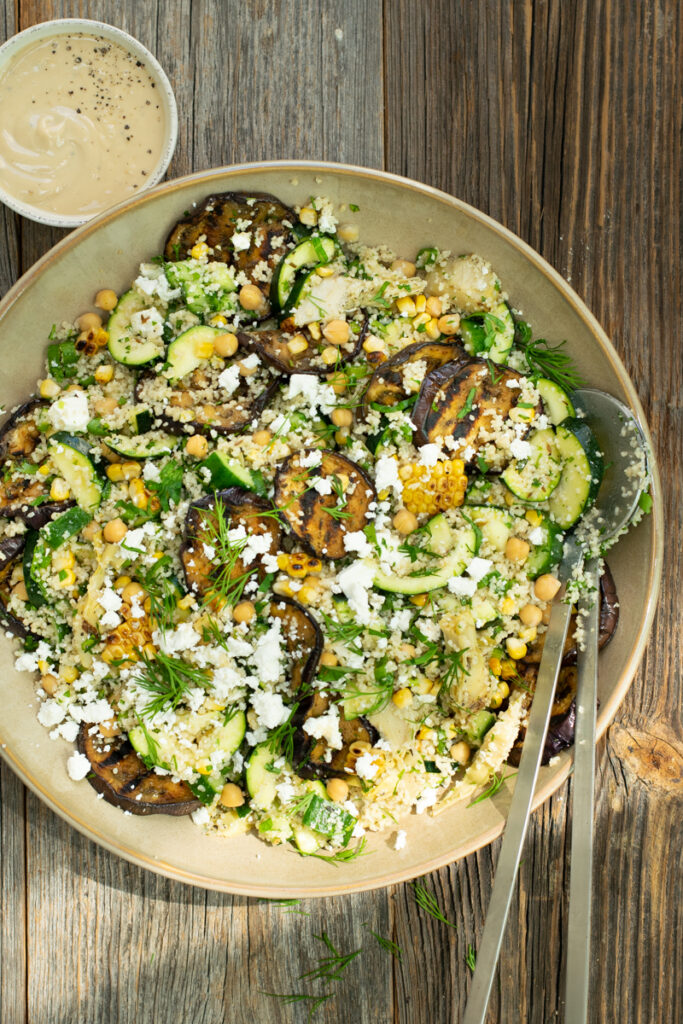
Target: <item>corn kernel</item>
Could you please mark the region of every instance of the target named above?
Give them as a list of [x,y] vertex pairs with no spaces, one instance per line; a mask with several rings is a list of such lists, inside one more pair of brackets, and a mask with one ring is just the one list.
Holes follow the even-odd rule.
[[318,322],[313,322],[307,325],[308,330],[312,338],[316,341],[321,341],[322,333],[320,325]]
[[206,242],[198,242],[190,249],[190,256],[196,260],[201,260],[207,257],[209,252],[209,247]]
[[505,597],[501,603],[501,610],[502,614],[508,616],[513,614],[515,610],[516,605],[514,600],[510,597]]
[[527,646],[522,640],[512,637],[506,638],[506,649],[510,657],[517,661],[524,658],[527,653]]
[[467,478],[464,472],[464,462],[459,459],[441,461],[431,468],[415,463],[401,467],[399,474],[404,483],[403,502],[406,509],[415,514],[433,514],[462,505],[467,484]]
[[55,381],[50,379],[46,379],[41,381],[39,389],[40,396],[44,398],[54,398],[60,393],[61,389],[60,385]]
[[536,638],[537,634],[537,630],[536,626],[529,626],[519,630],[519,639],[526,643],[533,642]]
[[502,664],[500,658],[496,657],[491,657],[488,662],[490,670],[494,676],[499,677],[501,674],[502,668]]
[[501,675],[502,679],[507,680],[515,678],[517,674],[517,668],[514,662],[509,660],[502,661],[501,670]]
[[536,509],[530,509],[525,513],[525,517],[532,527],[537,527],[541,525],[543,521],[543,517]]
[[132,582],[131,577],[126,575],[122,575],[115,580],[114,585],[114,590],[122,590]]
[[366,353],[386,353],[386,344],[382,339],[371,337],[364,341],[362,345],[363,349]]
[[308,343],[303,334],[295,334],[287,343],[288,351],[293,355],[297,355],[303,353],[308,347]]
[[403,296],[397,300],[396,305],[399,312],[402,316],[414,316],[416,312],[415,302],[411,296]]
[[73,569],[60,570],[55,586],[60,589],[66,589],[72,587],[75,583],[76,578]]
[[422,593],[410,597],[410,602],[415,606],[420,608],[425,606],[428,600],[428,593]]
[[70,489],[66,481],[60,478],[55,478],[52,482],[50,489],[50,497],[56,501],[64,501],[69,497]]
[[194,597],[191,593],[183,597],[178,599],[177,603],[177,607],[182,610],[187,610],[193,607],[196,602]]
[[279,569],[287,573],[290,577],[303,579],[308,573],[307,556],[302,553],[296,553],[290,554],[280,553],[277,559]]
[[194,345],[194,352],[197,358],[206,359],[210,358],[214,352],[214,343],[212,338],[200,341],[196,341]]
[[146,509],[149,501],[145,486],[142,480],[138,479],[134,479],[130,481],[129,490],[129,495],[136,508],[142,509]]
[[419,695],[425,695],[431,692],[432,682],[426,675],[421,675],[412,686],[413,691]]
[[412,323],[416,328],[422,325],[428,323],[432,319],[427,312],[421,312],[412,319]]
[[110,364],[104,364],[97,367],[94,374],[95,380],[99,383],[108,383],[113,379],[114,373],[114,367]]
[[508,697],[510,692],[509,687],[506,682],[501,682],[498,687],[496,693],[503,699]]
[[395,705],[400,708],[408,706],[412,701],[412,692],[408,687],[404,687],[393,694],[392,700]]
[[209,319],[209,325],[213,327],[223,327],[227,326],[228,321],[224,315],[220,314],[216,314]]
[[69,550],[60,550],[54,552],[52,558],[52,567],[54,571],[59,572],[64,570],[73,568],[75,561],[73,552]]
[[42,476],[48,476],[51,471],[51,467],[48,459],[39,467],[38,472]]
[[279,580],[274,583],[272,588],[273,592],[281,596],[294,597],[294,591],[288,580]]
[[502,697],[499,696],[496,691],[489,700],[488,705],[489,708],[496,709],[500,707],[502,703]]
[[41,674],[46,675],[50,670],[50,665],[46,660],[42,659],[38,661],[38,668]]
[[334,271],[332,267],[326,266],[321,266],[316,269],[316,273],[318,277],[324,278],[328,278],[334,275]]
[[504,495],[504,501],[509,507],[515,505],[517,498],[510,492],[506,492]]
[[299,214],[299,221],[306,226],[313,227],[317,225],[318,221],[318,212],[312,207],[303,207]]
[[67,665],[60,669],[60,674],[63,680],[68,684],[72,683],[79,677],[79,671],[75,666]]
[[414,298],[416,313],[420,314],[425,312],[427,302],[425,294],[417,294]]
[[436,739],[437,734],[435,730],[425,726],[424,726],[419,729],[417,735],[417,739],[421,741],[432,740]]
[[425,324],[425,334],[432,340],[437,340],[441,335],[437,320],[432,316]]
[[156,654],[156,647],[150,641],[144,645],[142,649],[147,658],[151,659],[155,658]]

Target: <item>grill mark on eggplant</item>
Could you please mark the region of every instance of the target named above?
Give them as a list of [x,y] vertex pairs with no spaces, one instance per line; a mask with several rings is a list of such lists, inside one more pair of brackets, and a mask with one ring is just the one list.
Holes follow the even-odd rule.
[[[213,250],[212,259],[229,264],[242,271],[267,297],[270,285],[256,279],[255,271],[258,264],[264,261],[272,271],[293,239],[291,227],[297,220],[295,213],[276,197],[266,193],[255,192],[251,193],[228,192],[209,196],[191,213],[174,226],[166,241],[164,255],[166,260],[175,261],[187,257],[195,243],[205,236],[205,241]],[[244,229],[251,234],[251,244],[248,249],[235,252],[231,244],[237,220],[248,221],[250,225]],[[249,199],[256,200],[250,205],[246,204]]]
[[327,345],[326,341],[317,342],[303,329],[294,329],[295,333],[302,333],[310,346],[302,353],[292,355],[286,344],[294,335],[290,332],[274,329],[248,332],[243,330],[237,334],[240,346],[249,352],[255,352],[265,361],[282,373],[288,375],[296,373],[315,375],[325,377],[331,372],[354,359],[357,355],[368,330],[369,320],[366,316],[357,338],[353,336],[347,344],[339,347],[340,357],[338,363],[332,367],[322,362],[321,353]]
[[314,680],[324,643],[324,637],[316,620],[297,602],[285,596],[281,596],[270,602],[270,616],[278,618],[283,622],[282,630],[288,652],[294,660],[291,670],[291,681],[292,689],[295,693],[303,686],[307,686]]
[[425,377],[434,370],[446,364],[470,361],[460,343],[447,343],[426,341],[410,344],[396,353],[384,362],[373,372],[356,414],[359,420],[365,420],[372,402],[391,407],[409,396],[403,384],[403,374],[405,367],[411,363],[425,361],[427,365]]
[[[307,470],[301,467],[300,459],[316,449],[306,449],[289,456],[282,464],[276,476],[274,501],[295,535],[317,556],[332,559],[342,558],[347,554],[344,544],[344,534],[361,531],[368,521],[366,514],[372,501],[377,501],[374,484],[363,470],[354,462],[337,452],[326,450],[321,451],[322,460],[320,464]],[[349,483],[345,494],[346,502],[340,519],[324,510],[338,506],[339,499],[334,490],[328,495],[321,495],[311,487],[313,478],[333,476],[339,478],[348,477]]]
[[[31,501],[44,496],[46,492],[42,478],[32,475],[13,480],[0,482],[0,517],[21,519],[26,525],[34,529],[39,529],[49,521],[54,514],[72,507],[76,503],[71,499],[64,501],[53,501],[32,506]],[[40,438],[33,416],[37,409],[47,406],[49,402],[35,397],[16,409],[0,428],[0,462],[18,462],[34,452]]]
[[[113,805],[137,815],[168,814],[176,816],[187,815],[202,805],[195,797],[186,782],[174,782],[171,776],[158,774],[146,768],[142,760],[135,752],[127,737],[122,736],[104,741],[98,735],[90,736],[91,725],[82,724],[77,741],[78,750],[88,758],[92,769],[87,778],[94,789]],[[111,759],[115,753],[120,755],[112,765]]]
[[294,737],[294,752],[293,761],[298,773],[305,778],[313,778],[348,777],[347,764],[352,743],[360,741],[374,745],[379,738],[379,733],[366,717],[360,716],[347,720],[341,713],[339,726],[343,744],[342,748],[333,751],[330,761],[324,760],[328,746],[324,738],[319,739],[309,736],[303,729],[304,722],[311,718],[316,718],[326,713],[330,705],[329,697],[322,697],[318,691],[311,698],[306,707],[301,709],[295,717],[296,731]]
[[494,382],[487,363],[480,360],[471,360],[467,362],[446,364],[428,374],[424,379],[412,416],[416,429],[416,445],[423,445],[449,435],[458,442],[461,450],[471,446],[476,452],[480,446],[478,438],[481,429],[489,427],[493,416],[498,415],[504,419],[517,402],[520,389],[507,387],[507,381],[521,381],[522,375],[513,370],[501,368]]
[[[274,510],[270,502],[238,487],[232,487],[193,502],[189,507],[185,523],[185,536],[179,552],[188,589],[193,593],[202,597],[208,593],[214,584],[215,576],[220,568],[204,552],[204,543],[211,544],[211,534],[206,522],[206,517],[211,517],[216,501],[220,502],[230,522],[230,529],[242,524],[248,534],[270,534],[271,540],[269,553],[274,554],[279,548],[281,528],[277,519],[271,514]],[[255,577],[260,580],[265,576],[261,556],[257,557],[248,567],[238,558],[231,572],[231,578],[237,579],[249,568],[256,566]]]

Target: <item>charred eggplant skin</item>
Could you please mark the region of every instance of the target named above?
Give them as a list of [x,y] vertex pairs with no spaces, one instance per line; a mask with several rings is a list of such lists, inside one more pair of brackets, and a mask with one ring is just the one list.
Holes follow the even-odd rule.
[[[210,591],[212,584],[212,574],[216,567],[203,550],[201,539],[203,518],[215,508],[216,503],[220,502],[232,525],[242,524],[247,532],[252,532],[271,533],[271,554],[278,550],[281,531],[281,526],[271,503],[251,492],[238,487],[231,487],[193,502],[188,509],[185,526],[185,536],[179,552],[188,591],[203,596]],[[234,577],[244,574],[247,567],[238,558],[233,570]],[[262,579],[265,573],[257,558],[257,578]],[[263,529],[253,531],[257,522]]]
[[291,674],[291,684],[294,692],[309,686],[315,677],[324,644],[323,634],[317,622],[304,607],[294,600],[285,596],[279,596],[270,603],[270,617],[279,618],[283,624],[283,633],[288,650],[296,659]]
[[6,585],[17,560],[22,557],[26,542],[26,535],[22,534],[6,538],[0,542],[0,624],[14,635],[22,639],[32,638],[39,639],[17,616],[7,610],[6,605],[9,595]]
[[[321,347],[311,336],[307,337],[308,347],[302,354],[292,355],[287,343],[294,336],[290,333],[276,328],[258,331],[240,331],[237,335],[240,347],[249,352],[254,352],[284,375],[305,374],[326,377],[330,372],[330,366],[323,363],[320,354]],[[370,318],[366,317],[357,336],[353,338],[353,346],[340,348],[340,357],[336,367],[338,368],[353,360],[357,355],[368,331]]]
[[90,735],[91,726],[84,723],[81,727],[77,740],[78,750],[88,758],[92,769],[87,778],[93,787],[108,803],[137,815],[165,814],[176,816],[188,815],[201,806],[186,782],[173,782],[171,775],[159,775],[147,768],[126,737],[109,738],[98,747],[95,736]]
[[[212,259],[231,264],[246,274],[267,296],[270,286],[255,278],[256,265],[263,261],[273,270],[282,257],[284,251],[293,238],[291,228],[298,221],[295,213],[275,196],[259,192],[227,192],[209,196],[190,213],[173,227],[166,241],[164,252],[165,259],[171,262],[186,258],[194,245],[202,236],[213,251]],[[247,250],[235,251],[231,241],[236,228],[236,220],[248,221],[253,244]]]
[[46,400],[35,397],[24,403],[15,410],[0,427],[0,461],[10,458],[16,458],[29,453],[17,447],[18,439],[15,432],[21,427],[21,422],[38,408],[47,406],[49,404]]
[[306,720],[323,715],[329,706],[329,701],[315,693],[305,705],[301,707],[295,717],[296,731],[294,737],[294,749],[293,762],[299,775],[308,779],[339,777],[344,778],[348,776],[347,766],[352,743],[358,741],[374,745],[380,738],[379,731],[363,716],[348,720],[341,717],[340,724],[343,746],[338,750],[334,750],[329,761],[324,758],[327,747],[326,741],[313,738],[302,729]]
[[[306,454],[306,450],[295,453],[284,460],[276,476],[274,500],[293,533],[317,556],[332,559],[343,558],[347,553],[344,543],[344,534],[360,531],[368,523],[367,515],[371,503],[377,499],[374,485],[363,469],[340,453],[325,449],[320,451],[322,462],[307,473],[301,469],[299,459]],[[326,510],[339,507],[340,497],[334,492],[323,496],[307,484],[308,476],[345,477],[349,480],[348,495],[339,517]]]
[[449,343],[428,341],[413,343],[400,350],[376,368],[369,381],[356,415],[361,420],[365,419],[372,403],[376,403],[386,406],[393,406],[408,396],[403,383],[403,376],[406,366],[412,363],[424,361],[428,364],[425,376],[441,366],[452,363],[468,362],[469,358],[460,344],[456,342]]
[[[0,517],[22,520],[29,528],[39,529],[49,521],[55,513],[65,510],[75,504],[73,500],[58,502],[53,501],[34,505],[30,502],[42,495],[42,491],[34,476],[20,482],[24,487],[38,490],[22,499],[20,485],[6,489],[4,484],[0,484]],[[37,442],[37,432],[31,430],[30,423],[23,422],[38,409],[49,405],[47,401],[34,397],[16,409],[0,428],[0,462],[18,460],[30,454]]]
[[[598,647],[600,651],[609,643],[617,628],[619,620],[619,606],[616,585],[609,567],[606,563],[599,582],[600,588],[600,602],[598,642]],[[566,651],[563,657],[563,665],[572,665],[576,663],[577,657],[577,647],[573,642],[571,647]]]

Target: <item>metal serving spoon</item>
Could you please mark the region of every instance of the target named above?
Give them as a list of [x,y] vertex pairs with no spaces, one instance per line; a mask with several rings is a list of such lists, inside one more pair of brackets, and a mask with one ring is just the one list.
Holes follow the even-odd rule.
[[[567,536],[558,575],[562,585],[550,616],[523,748],[472,985],[462,1024],[483,1024],[500,951],[545,740],[572,607],[563,601],[568,581],[582,565],[588,544],[574,531]],[[585,651],[579,654],[574,760],[574,813],[572,829],[565,1024],[584,1024],[587,1010],[589,970],[596,709],[598,618],[598,557],[590,557],[584,569],[587,597],[582,605]],[[622,402],[599,390],[581,388],[572,395],[576,408],[590,425],[605,459],[606,469],[596,504],[590,514],[592,528],[598,531],[601,545],[618,535],[634,516],[643,486],[643,473],[631,471],[635,463],[648,464],[645,439],[633,413]]]

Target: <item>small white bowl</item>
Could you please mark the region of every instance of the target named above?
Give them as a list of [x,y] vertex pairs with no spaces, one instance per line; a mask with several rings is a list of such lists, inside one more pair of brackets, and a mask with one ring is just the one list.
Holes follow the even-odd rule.
[[[28,45],[47,38],[76,33],[86,33],[100,37],[125,49],[143,63],[159,91],[163,110],[166,136],[164,148],[157,163],[140,192],[158,183],[165,174],[174,152],[177,140],[178,122],[176,101],[169,81],[163,69],[151,52],[132,36],[118,28],[99,21],[73,18],[52,20],[35,25],[13,36],[0,47],[0,76],[4,72],[9,62]],[[66,215],[43,210],[22,202],[0,187],[0,201],[20,215],[39,223],[62,228],[70,228],[83,224],[104,211],[100,210],[88,215]],[[111,205],[128,198],[128,194],[119,196]]]

